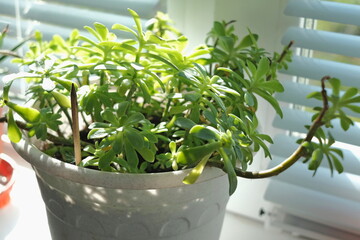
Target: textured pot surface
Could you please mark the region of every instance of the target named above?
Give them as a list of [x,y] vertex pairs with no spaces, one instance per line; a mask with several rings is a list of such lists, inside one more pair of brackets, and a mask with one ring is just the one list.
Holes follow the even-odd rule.
[[45,155],[24,139],[19,144],[14,144],[15,148],[22,157],[33,165],[47,210],[49,222],[53,240],[78,239],[95,239],[108,240],[116,239],[153,240],[158,239],[175,240],[217,240],[220,234],[226,206],[228,199],[228,182],[227,177],[222,170],[215,168],[207,168],[195,185],[183,185],[182,180],[190,170],[150,174],[129,174],[111,173],[76,167]]

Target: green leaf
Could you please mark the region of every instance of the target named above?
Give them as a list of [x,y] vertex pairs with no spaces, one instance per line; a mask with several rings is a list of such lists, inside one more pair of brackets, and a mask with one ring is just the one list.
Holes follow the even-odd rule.
[[40,112],[36,109],[29,107],[22,106],[9,101],[6,101],[5,104],[14,111],[18,114],[26,121],[30,123],[34,123],[40,120]]
[[259,95],[259,96],[263,98],[271,104],[277,113],[281,118],[283,118],[283,114],[279,104],[277,100],[274,97],[267,93],[260,90],[254,90],[255,93]]
[[217,130],[216,129],[209,126],[195,125],[190,129],[189,133],[201,139],[209,141],[212,140],[219,140],[220,138],[220,136]]
[[71,102],[69,98],[70,97],[68,97],[63,94],[56,91],[52,91],[51,94],[52,94],[56,101],[61,107],[66,108],[71,108]]
[[88,26],[84,26],[84,30],[85,29],[91,34],[96,37],[99,41],[102,41],[102,39],[99,33],[92,28]]
[[245,103],[249,106],[253,107],[255,104],[254,98],[256,98],[249,92],[245,92],[244,97]]
[[112,125],[117,126],[119,121],[118,120],[117,116],[115,115],[113,111],[109,109],[105,109],[105,110],[101,112],[101,117],[106,121],[111,123]]
[[132,125],[136,124],[145,119],[144,115],[143,114],[139,112],[134,112],[136,113],[132,113],[127,120],[126,119],[125,125]]
[[163,57],[162,56],[150,53],[143,53],[143,55],[148,57],[153,58],[166,64],[172,68],[178,71],[180,71],[178,67],[168,60]]
[[108,129],[99,128],[95,128],[91,130],[88,134],[88,139],[96,139],[103,138],[107,136],[108,136],[111,131]]
[[139,39],[143,39],[143,34],[141,20],[139,16],[134,10],[130,9],[128,9],[128,10],[132,16],[134,20],[138,31],[138,35]]
[[94,26],[97,32],[101,38],[102,42],[103,41],[107,40],[107,35],[108,37],[109,32],[107,28],[107,27],[100,23],[96,22],[95,21]]
[[21,73],[16,73],[7,75],[2,78],[3,84],[4,82],[3,93],[3,99],[5,100],[9,100],[9,97],[8,97],[11,86],[14,80],[22,78],[41,78],[41,75],[37,74],[30,73],[24,72],[19,72]]
[[335,168],[339,174],[343,172],[344,170],[343,166],[342,164],[336,156],[332,154],[330,154],[331,157],[334,164]]
[[124,101],[117,104],[117,115],[120,117],[124,116],[130,104],[130,102],[126,101]]
[[125,135],[129,143],[137,150],[139,150],[143,148],[145,143],[144,138],[137,130],[129,128],[128,127],[125,131]]
[[332,87],[333,91],[333,95],[338,97],[340,93],[341,83],[342,82],[338,79],[336,78],[332,78],[328,80],[330,83]]
[[120,24],[115,24],[111,27],[113,28],[111,29],[118,30],[131,33],[135,36],[138,37],[137,33],[135,31],[128,27],[124,25]]
[[347,108],[356,113],[360,113],[360,106],[352,105],[346,105],[343,107]]
[[176,119],[175,124],[176,125],[179,127],[187,130],[192,128],[192,127],[196,125],[196,123],[189,119],[182,117],[180,117]]
[[261,88],[265,90],[269,91],[284,92],[284,88],[282,84],[279,81],[275,80],[270,80],[272,81],[268,81],[261,83]]
[[231,161],[226,152],[223,148],[220,148],[220,153],[223,159],[224,164],[224,168],[228,175],[229,183],[229,195],[232,195],[235,191],[237,187],[237,179],[234,167]]
[[105,70],[120,71],[126,71],[127,69],[125,67],[117,65],[111,64],[101,64],[97,65],[94,69],[95,70]]
[[260,61],[257,68],[256,73],[254,76],[255,79],[258,80],[259,80],[265,76],[269,70],[270,66],[270,65],[269,61],[267,57],[262,57]]
[[341,98],[341,101],[347,100],[353,97],[358,93],[358,89],[354,87],[352,87],[348,89]]
[[20,141],[22,136],[21,132],[14,119],[13,112],[10,108],[7,115],[8,126],[7,131],[8,131],[7,134],[9,138],[11,141],[12,142],[16,143]]
[[199,162],[183,180],[183,183],[186,184],[194,184],[197,180],[203,171],[209,159],[210,155],[209,155],[207,156],[206,156]]
[[236,91],[235,90],[228,87],[216,84],[212,84],[213,87],[220,91],[225,92],[231,94],[235,96],[240,96],[240,94]]
[[203,114],[208,121],[212,124],[215,125],[217,124],[217,120],[216,115],[213,114],[212,111],[208,110],[204,110],[206,111],[203,111]]
[[319,100],[322,100],[322,96],[321,92],[313,92],[309,94],[305,97],[309,99],[312,98]]
[[104,171],[111,171],[111,169],[112,169],[110,165],[115,158],[115,153],[111,150],[110,150],[107,152],[102,156],[99,159],[98,165],[101,170]]
[[315,149],[312,154],[311,159],[309,163],[308,168],[310,170],[317,170],[317,169],[320,165],[323,158],[323,153],[321,149]]
[[222,145],[222,143],[218,142],[213,142],[201,146],[191,147],[185,147],[181,149],[182,150],[177,153],[177,160],[176,158],[177,163],[185,165],[191,165],[200,161],[206,156],[218,150]]
[[258,39],[258,35],[254,34],[250,34],[246,36],[240,41],[240,42],[239,46],[236,48],[241,49],[246,48],[252,46],[254,44],[253,39]]
[[130,142],[126,139],[125,142],[125,157],[128,163],[131,168],[131,171],[136,172],[137,170],[138,165],[139,161],[138,156],[135,150]]
[[137,150],[137,151],[142,157],[145,161],[153,163],[155,159],[155,154],[149,149],[144,147],[144,148]]

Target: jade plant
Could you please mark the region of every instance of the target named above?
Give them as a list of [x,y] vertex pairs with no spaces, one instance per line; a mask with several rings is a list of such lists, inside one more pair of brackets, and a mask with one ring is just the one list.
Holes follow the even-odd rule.
[[[314,109],[313,123],[309,123],[307,136],[299,142],[299,148],[279,166],[265,171],[255,172],[247,171],[255,153],[262,150],[266,157],[272,157],[267,145],[273,141],[269,135],[259,132],[257,114],[259,97],[266,100],[281,117],[283,113],[273,93],[285,91],[276,74],[279,69],[286,68],[291,56],[291,43],[280,53],[269,54],[266,50],[258,46],[258,36],[250,31],[243,39],[234,35],[234,22],[215,22],[204,44],[189,52],[186,48],[188,40],[170,24],[165,14],[158,14],[145,30],[137,13],[129,9],[135,23],[134,29],[117,23],[110,30],[100,23],[84,27],[92,37],[81,36],[75,29],[66,40],[56,34],[51,41],[44,41],[40,33],[35,33],[35,38],[24,57],[15,60],[25,71],[3,77],[4,87],[0,105],[8,107],[8,113],[0,121],[7,121],[9,139],[14,142],[19,142],[23,134],[42,140],[41,151],[63,161],[83,167],[112,172],[127,173],[153,173],[193,168],[183,182],[193,184],[207,165],[222,168],[228,175],[231,195],[236,189],[237,177],[254,178],[270,177],[284,171],[303,156],[310,170],[316,171],[323,159],[327,159],[331,170],[343,171],[340,159],[343,153],[332,146],[334,139],[326,129],[331,127],[331,120],[339,118],[343,129],[347,131],[354,121],[343,112],[344,108],[360,113],[360,109],[355,103],[360,102],[357,88],[348,88],[342,96],[340,80],[326,76],[321,80],[322,91],[308,96],[320,100],[320,106]],[[8,96],[12,83],[18,79],[26,79],[28,83],[26,104],[18,105]],[[125,32],[133,37],[127,39],[117,39],[117,33]],[[325,81],[333,88],[331,95],[326,94]],[[18,115],[17,121],[13,115]]]

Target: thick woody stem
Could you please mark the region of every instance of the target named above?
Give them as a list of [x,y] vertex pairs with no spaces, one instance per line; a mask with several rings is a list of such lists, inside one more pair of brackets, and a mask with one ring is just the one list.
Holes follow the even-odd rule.
[[[240,177],[253,179],[260,178],[265,178],[275,176],[279,174],[287,169],[295,163],[299,159],[303,156],[306,150],[303,143],[311,141],[315,134],[318,129],[324,124],[323,119],[325,114],[329,107],[328,103],[327,94],[325,88],[325,81],[331,78],[328,76],[324,76],[321,81],[323,104],[323,108],[319,115],[314,121],[307,134],[302,144],[294,151],[294,153],[281,163],[274,167],[270,169],[261,171],[243,171],[238,168],[235,169],[236,175]],[[223,162],[217,161],[209,161],[210,165],[215,167],[224,168]]]

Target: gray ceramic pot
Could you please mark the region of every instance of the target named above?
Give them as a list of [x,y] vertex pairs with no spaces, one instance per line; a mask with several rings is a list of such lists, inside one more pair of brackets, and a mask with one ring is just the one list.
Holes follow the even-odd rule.
[[53,240],[111,240],[115,239],[130,240],[218,240],[222,226],[226,205],[228,201],[228,179],[222,170],[208,167],[195,185],[183,185],[182,180],[190,170],[150,174],[126,174],[103,172],[79,167],[59,161],[44,154],[26,140],[22,140],[13,146],[21,156],[33,166],[37,176],[43,199],[46,205],[49,224]]

